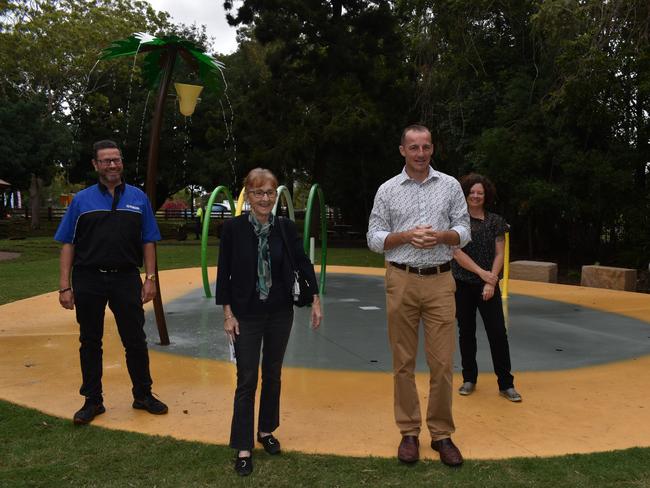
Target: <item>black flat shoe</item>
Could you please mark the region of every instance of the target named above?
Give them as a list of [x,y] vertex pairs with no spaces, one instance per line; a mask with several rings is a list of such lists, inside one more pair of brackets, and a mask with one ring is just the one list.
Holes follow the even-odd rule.
[[87,399],[81,409],[76,412],[73,417],[73,421],[75,425],[85,425],[90,423],[96,416],[105,413],[105,407],[101,404],[94,403]]
[[154,397],[152,393],[147,393],[143,398],[139,399],[134,399],[132,406],[134,409],[138,409],[145,410],[150,413],[156,415],[160,415],[165,414],[169,411],[167,405],[162,402],[155,397]]
[[279,441],[272,434],[267,436],[262,437],[258,432],[257,437],[257,441],[263,445],[264,449],[268,454],[275,455],[280,453],[281,449]]
[[252,456],[242,457],[237,456],[235,459],[235,463],[234,468],[236,472],[239,476],[247,476],[251,474],[253,470]]

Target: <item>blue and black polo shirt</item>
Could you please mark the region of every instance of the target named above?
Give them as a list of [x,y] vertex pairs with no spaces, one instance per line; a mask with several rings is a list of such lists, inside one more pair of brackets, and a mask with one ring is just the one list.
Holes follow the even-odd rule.
[[57,242],[74,244],[75,248],[73,267],[124,269],[142,266],[143,256],[142,244],[158,241],[161,237],[150,203],[145,193],[139,189],[124,182],[115,188],[113,196],[102,183],[98,183],[79,192],[72,201],[54,237]]

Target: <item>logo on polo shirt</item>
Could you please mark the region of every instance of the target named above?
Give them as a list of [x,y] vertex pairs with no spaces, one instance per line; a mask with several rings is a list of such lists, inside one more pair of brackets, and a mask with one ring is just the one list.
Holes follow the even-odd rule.
[[138,211],[142,210],[140,208],[140,207],[129,204],[126,204],[125,206],[126,208]]

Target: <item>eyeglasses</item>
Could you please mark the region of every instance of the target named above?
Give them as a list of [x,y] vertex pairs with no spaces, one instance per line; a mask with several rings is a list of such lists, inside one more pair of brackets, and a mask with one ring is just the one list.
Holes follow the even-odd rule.
[[122,164],[123,160],[121,157],[117,157],[119,158],[115,158],[96,160],[97,164],[105,166],[110,166],[108,165],[113,164],[117,165]]
[[261,198],[265,195],[270,199],[276,198],[277,192],[275,189],[264,191],[260,189],[256,189],[258,190],[252,190],[247,193],[254,195],[257,198]]

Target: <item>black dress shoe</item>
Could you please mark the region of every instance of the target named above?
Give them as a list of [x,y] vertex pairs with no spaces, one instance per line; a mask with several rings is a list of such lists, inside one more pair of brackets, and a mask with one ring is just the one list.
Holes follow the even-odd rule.
[[73,421],[75,425],[85,425],[91,422],[96,416],[105,413],[105,407],[100,403],[95,403],[87,399],[81,409],[74,414]]
[[272,455],[279,454],[281,451],[280,443],[272,434],[267,436],[262,437],[258,432],[257,437],[257,441],[263,445],[264,449],[267,453]]
[[241,457],[237,456],[235,459],[235,463],[234,468],[236,472],[239,476],[247,476],[251,474],[253,470],[252,455],[247,457]]
[[168,407],[162,402],[156,398],[150,393],[149,393],[140,399],[134,399],[132,406],[135,409],[140,409],[145,410],[150,413],[156,415],[160,415],[168,413]]

